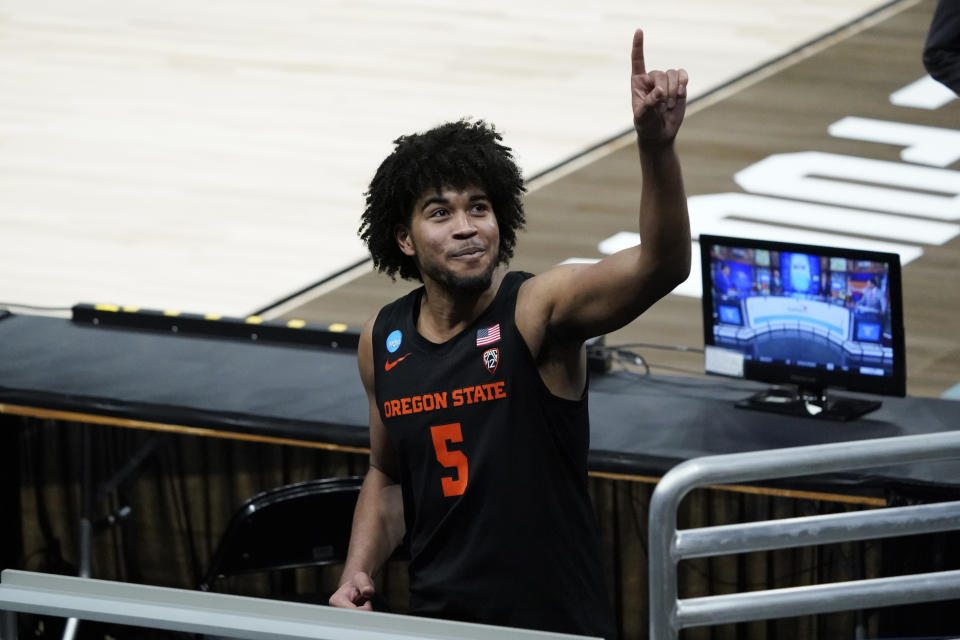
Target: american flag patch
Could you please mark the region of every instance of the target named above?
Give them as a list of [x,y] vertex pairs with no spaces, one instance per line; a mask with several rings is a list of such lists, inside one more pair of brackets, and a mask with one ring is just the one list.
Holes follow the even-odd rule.
[[500,340],[500,325],[498,323],[489,327],[478,329],[476,336],[476,346],[483,346],[497,342]]

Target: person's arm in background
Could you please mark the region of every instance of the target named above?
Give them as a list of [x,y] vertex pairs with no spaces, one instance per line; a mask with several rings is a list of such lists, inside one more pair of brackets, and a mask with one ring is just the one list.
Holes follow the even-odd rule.
[[960,95],[960,0],[939,0],[929,30],[923,53],[923,65],[932,77]]

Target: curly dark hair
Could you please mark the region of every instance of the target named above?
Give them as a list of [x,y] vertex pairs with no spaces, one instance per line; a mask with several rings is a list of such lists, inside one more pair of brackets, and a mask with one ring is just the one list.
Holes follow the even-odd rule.
[[422,280],[416,261],[402,252],[397,244],[394,232],[398,225],[409,227],[414,205],[429,188],[440,191],[444,188],[463,189],[470,186],[482,188],[488,196],[499,226],[499,263],[506,263],[512,258],[517,232],[525,223],[522,199],[525,188],[522,176],[509,148],[501,144],[502,136],[484,121],[461,120],[444,124],[425,132],[402,136],[394,141],[395,149],[379,166],[366,194],[366,206],[358,233],[369,249],[375,268],[394,279],[399,272],[400,278]]

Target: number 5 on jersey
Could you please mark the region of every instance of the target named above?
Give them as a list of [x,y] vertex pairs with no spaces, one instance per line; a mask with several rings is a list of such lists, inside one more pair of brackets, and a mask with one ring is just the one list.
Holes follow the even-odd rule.
[[448,443],[459,443],[463,441],[460,422],[442,425],[431,426],[431,434],[437,459],[443,467],[455,469],[456,473],[453,477],[442,477],[441,482],[444,497],[449,497],[461,495],[465,492],[468,481],[468,463],[466,455],[461,451],[448,449]]

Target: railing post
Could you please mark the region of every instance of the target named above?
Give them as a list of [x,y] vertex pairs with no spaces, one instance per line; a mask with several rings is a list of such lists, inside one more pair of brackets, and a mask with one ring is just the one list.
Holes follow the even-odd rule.
[[17,614],[11,611],[0,610],[0,640],[18,640]]
[[696,459],[679,464],[658,483],[651,498],[649,518],[649,546],[650,640],[677,640],[679,629],[676,624],[678,593],[677,566],[678,559],[674,551],[677,528],[677,513],[680,503],[694,485],[701,469]]
[[940,503],[926,507],[903,508],[861,516],[825,515],[805,519],[796,539],[783,532],[789,521],[773,526],[744,525],[744,535],[739,535],[741,527],[731,526],[687,530],[677,535],[677,514],[681,500],[694,488],[717,484],[746,482],[852,470],[895,464],[905,464],[960,458],[960,430],[935,433],[711,456],[693,459],[676,466],[663,477],[651,497],[649,524],[650,640],[675,640],[683,627],[763,619],[784,615],[800,615],[850,609],[956,598],[960,593],[960,571],[847,582],[803,588],[754,592],[678,600],[677,566],[683,558],[797,546],[917,533],[927,530],[960,529],[956,503]]
[[678,599],[677,568],[671,550],[673,537],[676,531],[676,510],[665,506],[666,500],[651,503],[650,522],[656,518],[661,524],[657,527],[651,527],[649,533],[649,560],[650,640],[676,640],[677,632],[674,626],[676,603]]

